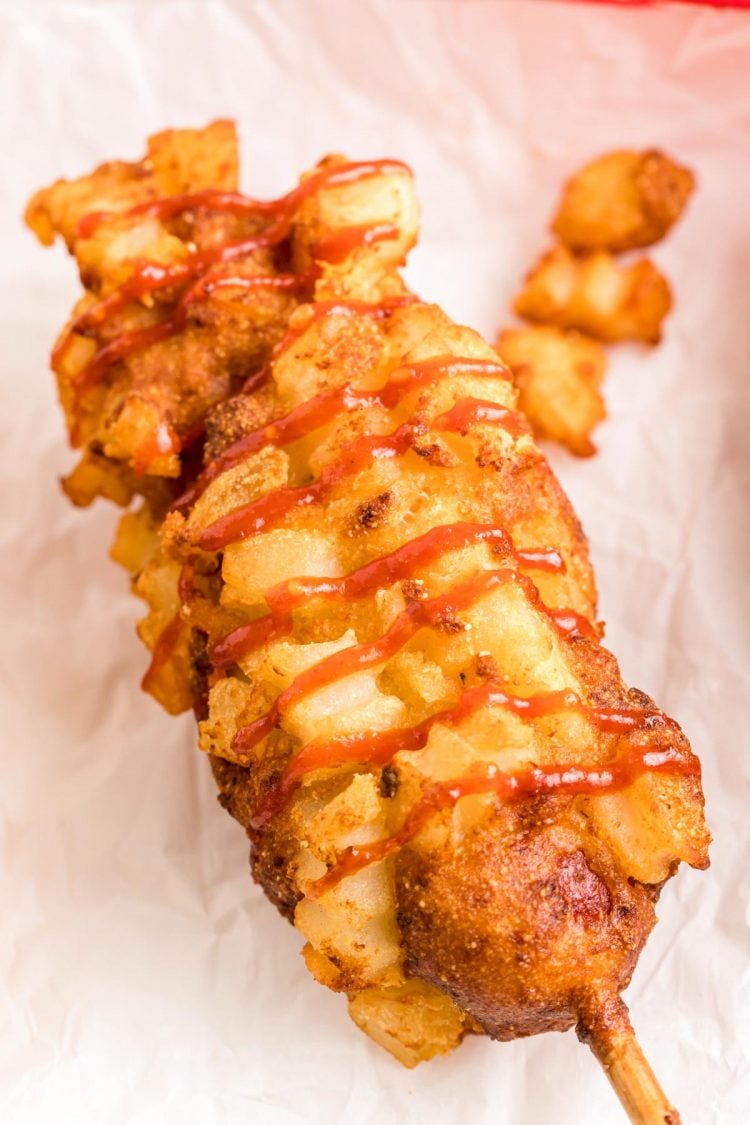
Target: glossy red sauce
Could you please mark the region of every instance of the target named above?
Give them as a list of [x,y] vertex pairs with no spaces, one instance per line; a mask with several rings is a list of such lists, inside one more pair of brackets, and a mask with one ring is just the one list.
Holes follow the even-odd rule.
[[349,847],[342,851],[326,874],[311,885],[306,892],[307,897],[314,899],[337,886],[342,879],[356,873],[372,863],[393,855],[416,837],[434,815],[453,806],[464,796],[491,793],[506,801],[542,794],[557,793],[575,795],[592,795],[626,789],[647,771],[686,776],[700,774],[699,761],[691,754],[672,747],[664,750],[652,750],[634,743],[611,763],[588,769],[576,766],[538,767],[505,773],[492,766],[483,771],[451,781],[430,783],[408,814],[400,832],[372,844]]
[[156,641],[149,666],[141,681],[141,689],[147,692],[151,691],[163,670],[173,655],[181,639],[185,627],[179,611],[162,632]]
[[[287,236],[295,211],[304,200],[322,188],[348,183],[394,171],[410,171],[407,166],[397,161],[381,160],[340,165],[314,174],[285,196],[271,201],[254,200],[239,193],[208,190],[188,195],[165,197],[136,205],[118,216],[125,219],[146,216],[168,219],[189,211],[202,208],[236,215],[267,217],[274,220],[265,230],[235,242],[225,242],[187,254],[185,260],[167,265],[137,260],[133,264],[134,274],[118,289],[78,318],[73,327],[75,331],[85,331],[100,324],[130,301],[139,299],[149,293],[192,279],[212,265],[238,257],[257,249],[276,245]],[[80,220],[88,238],[103,221],[113,215],[100,212]]]
[[214,646],[210,656],[216,667],[226,667],[263,644],[289,634],[293,628],[292,611],[312,597],[323,597],[346,603],[371,595],[379,589],[412,577],[417,570],[456,550],[478,543],[488,543],[497,554],[511,554],[521,566],[557,573],[565,573],[565,564],[559,553],[552,549],[516,550],[507,532],[497,526],[460,522],[433,528],[389,554],[376,559],[343,577],[337,578],[298,577],[279,584],[266,593],[265,598],[270,610],[269,614],[236,628]]
[[548,609],[547,612],[552,619],[559,631],[575,639],[584,638],[591,640],[599,640],[599,634],[597,630],[588,619],[569,608],[561,609]]
[[[232,288],[248,290],[261,288],[292,289],[300,287],[302,280],[298,275],[268,275],[244,276],[207,274],[186,292],[178,303],[172,316],[158,324],[122,333],[97,351],[87,365],[72,381],[74,387],[79,394],[100,380],[105,370],[113,364],[149,347],[153,344],[176,334],[185,328],[192,307],[219,289]],[[81,331],[76,322],[70,332]],[[53,353],[53,363],[60,357]]]
[[283,715],[303,698],[348,676],[385,662],[398,652],[421,628],[460,630],[464,627],[456,615],[473,605],[478,599],[500,586],[509,583],[517,584],[537,607],[543,609],[537,589],[527,576],[512,570],[504,568],[479,573],[470,580],[455,587],[447,593],[424,601],[413,602],[397,617],[386,633],[375,641],[355,645],[333,654],[300,674],[277,698],[273,705],[266,713],[237,731],[232,746],[235,753],[242,754],[250,750],[275,729]]
[[[81,401],[87,390],[98,384],[109,367],[181,332],[186,326],[192,307],[219,289],[232,288],[249,290],[264,287],[291,290],[307,284],[308,280],[297,275],[264,275],[246,276],[207,274],[186,291],[178,303],[171,317],[154,325],[121,333],[108,343],[99,348],[88,363],[71,381],[74,411],[80,410]],[[76,322],[57,344],[52,355],[53,368],[58,366],[78,327]],[[190,444],[185,435],[174,448],[175,453]],[[77,445],[79,425],[74,425],[71,434],[72,442]],[[200,423],[200,434],[204,429],[204,423]]]
[[390,316],[395,309],[419,302],[419,298],[409,292],[386,297],[376,302],[353,298],[338,298],[311,302],[300,306],[294,313],[293,321],[276,347],[273,357],[275,359],[289,348],[316,323],[330,316],[346,316],[354,318],[359,315],[382,319]]
[[466,398],[456,403],[443,417],[446,428],[464,434],[472,424],[499,425],[514,437],[530,433],[530,428],[523,414],[518,411],[499,405],[493,402]]
[[[376,390],[358,390],[347,384],[332,391],[323,392],[300,404],[286,415],[238,439],[206,467],[195,484],[174,505],[179,510],[183,510],[195,501],[212,481],[267,445],[284,446],[335,420],[344,412],[371,406],[393,409],[408,394],[452,376],[466,374],[509,379],[505,367],[491,361],[457,360],[449,356],[440,356],[429,360],[396,368],[382,387]],[[498,404],[463,399],[444,416],[449,428],[461,433],[473,422],[500,424],[515,436],[529,429],[521,414]],[[386,317],[395,307],[416,302],[417,298],[407,295],[372,304],[350,301],[320,302],[310,307],[315,311],[302,327],[287,334],[274,358],[309,328],[312,321],[333,313],[355,313]]]
[[238,192],[209,189],[193,193],[159,198],[142,202],[120,213],[101,211],[84,216],[78,223],[78,237],[91,237],[103,221],[115,218],[155,217],[161,219],[169,219],[193,210],[204,209],[241,216],[255,216],[279,218],[291,213],[307,198],[323,187],[335,187],[383,174],[402,172],[412,176],[410,167],[401,161],[388,159],[352,162],[325,167],[311,174],[287,194],[274,200],[257,200]]
[[[325,501],[336,486],[347,477],[355,475],[374,461],[400,456],[418,445],[428,427],[408,421],[391,434],[364,436],[344,447],[342,456],[323,470],[319,477],[308,485],[296,487],[284,486],[270,491],[261,497],[221,517],[202,531],[195,541],[200,548],[209,551],[221,550],[229,544],[259,533],[278,523],[291,511]],[[488,404],[467,398],[462,404],[462,410],[457,414],[452,410],[436,418],[428,428],[438,432],[460,431],[466,427],[467,409],[483,410]],[[492,419],[492,423],[516,429],[515,413],[502,409]]]
[[[150,691],[155,681],[176,650],[185,629],[190,627],[182,620],[181,612],[177,612],[159,636],[154,647],[150,664],[141,681],[141,690]],[[182,608],[187,606],[195,595],[194,580],[195,575],[193,566],[187,562],[181,568],[178,578],[177,590]]]
[[178,580],[178,594],[182,607],[187,606],[193,599],[195,595],[195,571],[194,566],[189,563],[184,563],[181,569]]
[[[57,370],[75,333],[88,333],[100,326],[130,303],[157,291],[183,285],[197,278],[202,296],[207,296],[217,285],[206,285],[204,275],[214,265],[230,261],[260,248],[275,246],[288,236],[296,209],[307,198],[322,188],[339,186],[390,172],[412,172],[402,161],[379,160],[344,164],[322,169],[310,176],[291,192],[277,200],[259,201],[235,192],[207,191],[146,201],[116,216],[127,219],[150,216],[167,219],[201,208],[235,215],[270,219],[269,225],[258,234],[189,252],[182,261],[164,265],[144,260],[134,260],[132,275],[117,289],[80,316],[60,339],[52,352],[52,366]],[[73,380],[74,409],[80,409],[80,397],[100,380],[109,366],[183,329],[187,304],[180,303],[176,314],[162,325],[126,333],[100,348],[86,368]],[[331,235],[327,243],[316,250],[317,260],[341,261],[355,247],[398,236],[398,227],[374,224],[368,227],[346,228]],[[104,221],[113,217],[112,213],[99,211],[85,216],[78,223],[78,237],[90,238]],[[302,284],[303,278],[296,276],[288,281],[275,279],[267,283],[292,287]],[[77,425],[71,439],[77,444],[79,437]]]
[[398,239],[400,232],[398,225],[382,223],[371,225],[360,225],[342,228],[326,235],[316,241],[312,250],[312,256],[315,261],[337,264],[345,260],[355,249],[382,241],[392,241]]
[[620,734],[641,729],[651,724],[668,722],[659,712],[589,707],[572,691],[543,692],[525,698],[508,694],[495,682],[489,681],[464,692],[454,706],[434,714],[412,727],[379,732],[367,731],[327,741],[314,741],[302,747],[290,761],[277,783],[264,796],[254,811],[250,824],[255,829],[261,828],[283,808],[302,777],[313,771],[350,764],[365,766],[386,766],[400,751],[414,751],[424,748],[435,725],[455,726],[475,712],[486,707],[502,707],[527,721],[564,712],[578,712],[602,732]]

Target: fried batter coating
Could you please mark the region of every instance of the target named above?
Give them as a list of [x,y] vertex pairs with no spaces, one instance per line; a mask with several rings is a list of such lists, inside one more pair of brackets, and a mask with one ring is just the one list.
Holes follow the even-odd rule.
[[[467,1031],[482,1029],[498,1039],[572,1025],[594,978],[602,995],[613,996],[628,982],[640,949],[654,922],[654,891],[681,858],[703,867],[707,840],[697,779],[645,773],[624,791],[596,796],[539,796],[505,806],[484,795],[467,797],[433,817],[394,857],[373,863],[319,895],[314,885],[347,846],[365,846],[397,832],[429,785],[491,764],[507,771],[527,763],[606,762],[624,750],[620,736],[601,734],[583,717],[567,714],[527,723],[491,706],[456,725],[436,723],[421,750],[398,749],[386,766],[339,764],[334,748],[357,736],[406,728],[452,706],[464,690],[491,677],[521,697],[560,689],[574,691],[591,703],[630,709],[649,705],[623,686],[615,660],[592,640],[558,633],[544,609],[511,581],[457,614],[445,614],[373,669],[363,668],[312,691],[281,712],[274,729],[245,756],[237,747],[237,732],[264,714],[312,668],[385,635],[407,608],[510,561],[477,546],[450,553],[419,569],[410,585],[395,581],[358,600],[308,598],[296,607],[290,633],[237,656],[214,681],[200,743],[211,754],[225,803],[251,836],[255,877],[307,938],[306,962],[318,980],[349,995],[354,1021],[408,1065],[453,1047]],[[220,555],[222,582],[212,604],[226,607],[226,621],[191,603],[208,633],[208,652],[218,651],[223,635],[272,606],[269,589],[305,575],[345,576],[435,529],[466,519],[503,526],[516,546],[556,545],[565,559],[566,572],[530,573],[546,607],[570,606],[594,623],[595,594],[584,541],[571,510],[529,435],[473,423],[457,437],[443,435],[435,421],[467,396],[515,410],[515,392],[500,371],[492,377],[455,373],[386,412],[375,405],[333,417],[299,449],[266,448],[211,483],[187,518],[173,516],[164,532],[177,558],[191,558],[207,530],[233,511],[334,464],[354,434],[389,433],[411,415],[423,420],[425,441],[443,444],[451,459],[425,460],[414,453],[367,463],[321,503],[292,508],[280,524],[225,544]],[[381,385],[388,372],[447,356],[491,362],[494,354],[475,334],[454,325],[434,307],[412,304],[355,332],[351,314],[317,316],[274,365],[272,388],[282,415],[356,372],[355,385]],[[332,746],[327,762],[305,773],[280,810],[262,826],[253,818],[295,759],[321,743]],[[657,726],[639,735],[656,752],[688,748],[678,728]]]
[[[103,164],[91,174],[72,181],[61,179],[37,192],[28,204],[25,215],[26,222],[44,245],[51,245],[58,234],[63,237],[70,251],[74,252],[81,235],[77,227],[80,220],[94,212],[120,213],[147,200],[205,189],[233,190],[237,185],[238,165],[236,129],[233,121],[219,120],[203,129],[167,130],[148,138],[146,156],[139,162],[114,161]],[[91,250],[105,256],[106,246],[99,241],[83,257],[86,264],[93,268]]]
[[[297,254],[304,267],[324,241],[329,255],[308,302],[293,311],[264,383],[225,403],[209,418],[204,470],[157,530],[150,505],[123,523],[115,554],[129,566],[152,611],[142,631],[153,648],[160,693],[176,699],[172,675],[189,687],[223,804],[250,836],[253,874],[275,906],[305,935],[305,961],[318,981],[347,994],[354,1022],[408,1066],[454,1048],[467,1032],[507,1038],[576,1025],[620,1084],[620,1061],[635,1043],[620,996],[653,923],[655,895],[681,861],[706,867],[708,839],[697,763],[681,730],[646,697],[623,684],[615,658],[599,645],[595,587],[583,530],[521,415],[511,374],[481,337],[407,293],[396,267],[414,240],[417,210],[409,175],[380,168],[336,195],[306,202]],[[637,1098],[666,1117],[670,1107],[641,1058]],[[336,225],[343,213],[345,233],[331,239],[317,224]]]
[[[86,505],[99,494],[125,504],[147,476],[178,478],[183,470],[182,449],[188,447],[210,407],[227,397],[253,368],[261,365],[283,328],[290,298],[272,289],[251,291],[223,290],[187,309],[183,331],[172,333],[168,328],[178,294],[173,285],[137,284],[140,267],[147,261],[152,274],[180,270],[197,254],[254,232],[259,222],[198,210],[172,218],[156,209],[159,199],[188,193],[236,191],[238,171],[236,132],[232,122],[219,121],[202,130],[169,130],[149,139],[147,156],[138,163],[107,163],[90,175],[71,182],[62,180],[36,194],[27,208],[26,221],[45,244],[60,233],[76,259],[86,290],[52,355],[73,447],[83,447],[83,458],[64,484],[73,502]],[[233,272],[243,276],[277,272],[266,250],[255,250],[244,255]]]
[[681,215],[693,190],[695,181],[693,173],[658,150],[637,151],[617,150],[596,158],[574,175],[566,184],[559,209],[552,224],[552,230],[564,245],[575,251],[602,250],[616,252],[652,245],[664,236]]
[[527,277],[513,304],[514,311],[524,319],[566,329],[576,329],[604,342],[632,340],[655,344],[660,340],[662,323],[672,304],[668,282],[649,259],[642,259],[629,266],[621,266],[608,253],[600,252],[576,256],[561,245],[545,253]]
[[143,478],[183,479],[191,471],[210,410],[238,391],[249,376],[261,369],[285,331],[291,311],[308,292],[313,274],[344,266],[352,273],[365,250],[372,278],[404,257],[413,241],[417,218],[415,199],[402,186],[408,175],[395,161],[377,172],[366,195],[344,175],[338,183],[334,174],[347,162],[332,156],[303,178],[301,187],[277,201],[259,203],[237,194],[238,165],[234,125],[220,121],[203,130],[168,131],[150,139],[148,155],[137,164],[109,163],[79,181],[59,181],[36,194],[27,208],[27,222],[45,244],[61,233],[77,261],[86,292],[54,348],[53,364],[73,446],[83,448],[83,457],[63,485],[73,502],[84,506],[100,494],[121,504],[149,488]]
[[512,371],[519,394],[519,404],[538,438],[557,441],[577,456],[591,456],[596,450],[590,435],[595,426],[606,417],[605,405],[599,389],[606,371],[606,354],[599,343],[574,331],[545,326],[505,329],[499,336],[497,346],[500,354]]
[[[430,785],[491,765],[503,769],[610,761],[625,748],[620,735],[602,734],[583,716],[562,713],[529,723],[490,706],[459,723],[434,724],[421,750],[398,749],[383,767],[337,758],[350,741],[405,729],[453,707],[464,691],[491,678],[522,697],[571,690],[591,704],[634,710],[651,704],[622,685],[615,660],[592,639],[557,631],[548,613],[569,606],[593,624],[596,600],[584,541],[573,513],[529,435],[474,421],[451,437],[438,422],[468,397],[514,412],[516,395],[500,368],[492,375],[456,371],[385,411],[377,403],[332,416],[298,448],[265,447],[211,482],[187,516],[172,516],[165,527],[166,549],[182,560],[205,548],[207,532],[238,510],[320,474],[337,463],[354,435],[391,434],[411,416],[426,428],[418,442],[440,447],[447,456],[422,458],[417,451],[365,463],[320,502],[290,508],[281,522],[246,536],[233,535],[220,547],[221,583],[204,606],[198,597],[185,608],[206,632],[222,674],[214,674],[200,745],[211,754],[227,808],[249,829],[255,877],[307,938],[306,963],[321,982],[349,994],[354,1020],[408,1065],[454,1046],[464,1033],[479,1028],[500,1039],[573,1024],[594,977],[601,992],[612,997],[626,984],[653,921],[654,890],[682,859],[703,867],[707,840],[697,779],[645,773],[622,791],[595,796],[540,795],[508,806],[480,793],[436,814],[394,857],[373,862],[320,894],[315,885],[348,846],[365,847],[398,831]],[[497,567],[518,573],[505,548],[497,555],[478,544],[445,554],[417,571],[408,583],[393,580],[358,598],[305,598],[280,636],[235,654],[235,661],[219,656],[224,637],[274,606],[269,590],[316,575],[332,581],[397,552],[434,529],[468,519],[505,528],[516,548],[555,544],[565,560],[565,571],[531,573],[542,602],[511,580],[459,612],[447,609],[371,670],[355,661],[351,671],[296,696],[305,677],[386,636],[410,606],[454,590]],[[308,317],[307,328],[274,362],[272,387],[281,417],[357,373],[351,385],[378,386],[396,370],[440,360],[493,364],[494,352],[473,333],[454,325],[436,308],[415,304],[363,325],[342,309]],[[296,760],[329,745],[329,756],[305,772],[268,822],[257,814]],[[657,753],[690,753],[681,731],[659,719],[636,737]],[[257,721],[291,692],[270,731],[245,752],[237,734]],[[433,990],[409,996],[420,1014],[404,1019],[400,991],[414,979]]]

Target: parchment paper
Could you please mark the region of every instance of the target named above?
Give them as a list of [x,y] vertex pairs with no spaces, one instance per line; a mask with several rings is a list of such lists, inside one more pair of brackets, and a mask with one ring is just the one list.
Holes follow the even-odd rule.
[[103,503],[85,514],[69,508],[55,479],[71,464],[47,366],[49,347],[79,288],[64,251],[42,253],[19,223],[26,196],[59,174],[76,175],[105,158],[139,156],[147,132],[232,115],[241,123],[246,189],[277,195],[324,152],[400,156],[413,164],[424,213],[422,241],[408,270],[413,286],[461,320],[494,334],[524,271],[547,243],[545,228],[564,177],[592,155],[618,145],[662,145],[696,169],[701,186],[683,222],[653,254],[673,281],[677,304],[659,350],[615,349],[606,389],[611,419],[597,432],[601,453],[589,463],[551,452],[590,537],[609,639],[626,675],[681,721],[701,756],[714,842],[709,873],[682,870],[662,895],[657,926],[627,994],[640,1038],[667,1090],[693,1125],[750,1121],[747,966],[750,590],[748,383],[750,379],[750,17],[685,7],[637,10],[523,2],[246,2],[92,2],[2,4],[0,10],[0,130],[3,158],[0,214],[2,541],[0,568],[2,742],[0,1116],[5,1125],[247,1123],[587,1124],[624,1119],[593,1059],[570,1033],[503,1045],[473,1038],[452,1056],[407,1073],[349,1023],[343,1000],[312,982],[298,954],[301,941],[250,882],[244,834],[217,805],[206,760],[195,750],[192,719],[170,720],[137,686],[147,660],[132,631],[139,608],[106,555],[116,514]]

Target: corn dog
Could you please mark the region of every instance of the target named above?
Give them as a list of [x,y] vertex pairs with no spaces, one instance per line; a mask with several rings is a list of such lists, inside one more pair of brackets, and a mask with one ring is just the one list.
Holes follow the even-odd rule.
[[[193,705],[224,805],[249,833],[254,879],[306,938],[305,961],[318,981],[346,994],[354,1022],[408,1066],[454,1048],[468,1032],[502,1039],[574,1027],[602,1062],[633,1122],[679,1121],[639,1049],[621,995],[652,926],[658,892],[682,860],[701,869],[708,863],[699,766],[682,731],[646,695],[623,684],[615,658],[601,646],[593,575],[581,526],[531,435],[506,367],[487,343],[408,291],[398,269],[417,235],[417,210],[410,171],[397,161],[355,162],[331,157],[279,202],[263,203],[239,195],[233,183],[204,184],[190,169],[176,188],[147,184],[145,196],[92,200],[79,184],[65,205],[42,191],[30,205],[29,221],[46,238],[61,232],[82,264],[87,293],[56,350],[55,363],[72,441],[83,446],[85,473],[67,487],[79,503],[102,494],[141,506],[123,516],[114,551],[151,609],[140,631],[153,653],[146,685],[172,711]],[[237,277],[289,277],[257,308],[258,292]],[[88,245],[99,238],[111,249],[97,260]],[[134,401],[138,420],[130,429],[120,419]],[[196,285],[207,308],[191,320]],[[228,296],[235,322],[228,329],[220,305]]]

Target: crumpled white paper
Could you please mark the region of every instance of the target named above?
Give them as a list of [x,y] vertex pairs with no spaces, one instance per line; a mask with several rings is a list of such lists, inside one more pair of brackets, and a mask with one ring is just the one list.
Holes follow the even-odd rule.
[[414,166],[424,214],[422,241],[408,269],[413,286],[466,322],[494,334],[523,272],[546,244],[545,228],[564,177],[591,155],[619,145],[661,145],[696,169],[700,187],[684,220],[653,254],[675,284],[676,307],[659,350],[615,349],[606,388],[611,419],[598,432],[601,454],[589,463],[551,454],[590,536],[610,643],[628,680],[646,690],[683,723],[703,761],[709,817],[715,836],[709,873],[680,872],[663,893],[656,927],[627,996],[645,1051],[689,1124],[750,1121],[747,960],[750,645],[748,388],[750,380],[750,16],[686,8],[635,10],[522,2],[327,0],[17,3],[0,7],[0,131],[3,159],[0,217],[2,503],[0,700],[3,714],[0,1118],[8,1125],[92,1122],[115,1125],[449,1123],[591,1125],[624,1119],[592,1056],[568,1033],[508,1044],[472,1039],[453,1055],[407,1073],[349,1024],[343,1000],[312,982],[298,955],[301,941],[250,882],[243,833],[217,805],[207,764],[195,750],[192,719],[171,720],[137,689],[146,658],[132,632],[138,608],[106,554],[116,515],[103,504],[84,514],[69,508],[55,481],[70,463],[47,364],[49,347],[79,288],[63,251],[43,254],[19,224],[24,199],[39,185],[115,156],[136,157],[149,131],[234,115],[241,125],[246,189],[279,195],[323,152],[402,157]]

